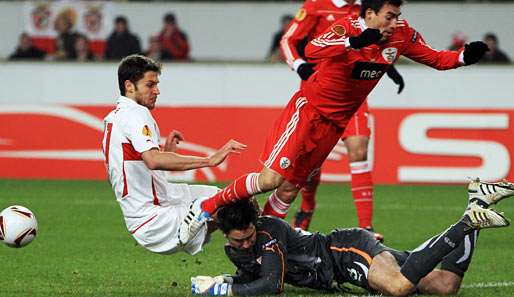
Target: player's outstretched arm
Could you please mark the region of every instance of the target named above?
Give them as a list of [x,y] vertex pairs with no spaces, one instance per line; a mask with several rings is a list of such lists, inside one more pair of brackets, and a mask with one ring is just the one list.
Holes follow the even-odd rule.
[[223,162],[229,154],[240,154],[247,146],[232,139],[231,139],[222,147],[219,150],[209,157],[209,164],[208,166],[212,167],[217,166]]
[[480,41],[476,41],[465,45],[464,49],[456,51],[440,50],[436,50],[427,45],[419,33],[411,29],[411,43],[403,54],[407,57],[417,62],[439,70],[445,70],[457,68],[464,65],[470,65],[478,62],[489,49],[486,44]]
[[212,155],[208,157],[202,157],[183,155],[167,151],[160,151],[155,148],[142,153],[142,158],[148,168],[152,170],[182,171],[206,167],[213,167],[222,163],[228,155],[233,153],[238,154],[247,147],[246,146],[234,140],[230,140],[222,148]]

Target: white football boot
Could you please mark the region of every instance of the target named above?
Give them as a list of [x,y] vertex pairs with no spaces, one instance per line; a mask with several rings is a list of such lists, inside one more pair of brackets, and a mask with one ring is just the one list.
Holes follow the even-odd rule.
[[211,216],[206,212],[201,209],[201,203],[205,200],[201,199],[195,199],[190,205],[190,209],[188,213],[182,222],[179,229],[179,241],[181,245],[186,245],[190,239],[194,238],[207,221],[211,219]]
[[470,228],[475,229],[495,228],[506,227],[510,225],[509,220],[501,213],[499,213],[491,209],[487,209],[480,206],[475,202],[470,203],[464,213],[464,221]]
[[505,198],[514,196],[514,184],[507,181],[495,182],[483,182],[478,178],[470,181],[468,186],[469,202],[476,201],[480,206],[486,207],[497,203],[501,200]]

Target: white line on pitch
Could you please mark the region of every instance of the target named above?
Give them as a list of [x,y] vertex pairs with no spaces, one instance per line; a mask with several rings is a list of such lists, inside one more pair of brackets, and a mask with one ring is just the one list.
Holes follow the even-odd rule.
[[463,285],[462,288],[481,288],[500,287],[509,287],[514,286],[514,281],[505,281],[501,282],[488,282],[474,283]]

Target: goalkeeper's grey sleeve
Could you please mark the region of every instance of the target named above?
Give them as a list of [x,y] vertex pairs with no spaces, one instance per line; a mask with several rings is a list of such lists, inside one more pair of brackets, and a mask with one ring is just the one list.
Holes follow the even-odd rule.
[[238,296],[258,295],[267,294],[277,294],[282,292],[286,261],[285,260],[285,254],[279,243],[276,243],[272,245],[265,247],[265,250],[262,255],[262,259],[261,272],[258,278],[250,282],[244,283],[234,283],[232,290],[233,295]]

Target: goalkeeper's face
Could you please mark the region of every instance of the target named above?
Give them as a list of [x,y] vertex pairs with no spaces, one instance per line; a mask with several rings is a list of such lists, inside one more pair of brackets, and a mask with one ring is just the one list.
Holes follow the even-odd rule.
[[256,241],[256,226],[251,222],[248,228],[242,230],[232,229],[229,233],[225,235],[227,237],[229,244],[233,247],[237,249],[245,249],[243,250],[251,249],[254,245]]

